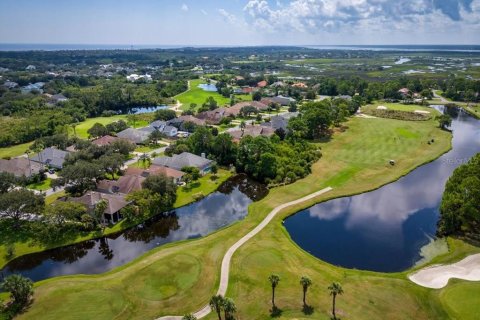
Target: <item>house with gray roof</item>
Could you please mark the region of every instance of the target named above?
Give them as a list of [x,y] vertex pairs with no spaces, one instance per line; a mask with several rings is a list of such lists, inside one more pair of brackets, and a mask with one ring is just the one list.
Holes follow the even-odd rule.
[[69,152],[58,149],[54,147],[50,147],[45,149],[30,159],[35,162],[40,163],[46,166],[58,169],[62,169],[67,156],[69,155]]
[[16,177],[22,177],[24,176],[28,178],[35,175],[40,173],[44,168],[42,164],[32,161],[26,158],[15,158],[8,160],[4,159],[0,159],[0,172],[5,172],[13,174]]
[[149,140],[149,137],[151,133],[156,130],[154,128],[146,129],[144,128],[140,129],[128,128],[118,133],[117,132],[117,137],[131,141],[132,143],[139,144],[143,144]]
[[205,156],[198,156],[194,154],[187,152],[183,152],[183,153],[169,157],[161,157],[155,158],[151,163],[158,166],[162,166],[170,168],[181,171],[182,168],[187,167],[195,167],[200,170],[201,174],[205,174],[209,172],[212,165],[214,161],[205,158]]
[[177,135],[178,131],[179,130],[175,127],[167,124],[167,122],[159,120],[158,120],[151,123],[150,123],[149,127],[154,128],[154,129],[159,131],[169,137],[173,137]]

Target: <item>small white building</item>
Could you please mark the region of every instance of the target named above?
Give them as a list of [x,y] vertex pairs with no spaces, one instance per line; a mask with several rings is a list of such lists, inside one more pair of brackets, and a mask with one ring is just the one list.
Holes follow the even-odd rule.
[[36,70],[36,66],[32,65],[28,65],[25,69],[28,71],[31,71]]
[[127,81],[129,81],[134,82],[138,80],[143,79],[148,82],[152,81],[152,79],[151,75],[147,74],[143,75],[133,74],[129,74],[131,75],[126,76]]

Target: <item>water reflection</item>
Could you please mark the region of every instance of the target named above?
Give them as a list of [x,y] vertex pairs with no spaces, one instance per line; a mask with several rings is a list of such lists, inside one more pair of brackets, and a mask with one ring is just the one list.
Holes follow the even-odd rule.
[[[92,274],[101,273],[126,263],[146,252],[156,247],[170,242],[204,236],[235,221],[242,219],[246,216],[248,204],[266,195],[267,190],[264,186],[253,181],[241,174],[228,180],[220,187],[218,191],[206,197],[200,201],[154,218],[138,226],[117,234],[65,247],[50,250],[20,257],[10,262],[2,271],[3,276],[13,273],[20,273],[36,281],[56,276],[74,274]],[[248,193],[253,190],[257,191],[254,195]]]
[[458,110],[452,111],[450,107],[447,112],[454,118],[452,125],[453,133],[453,149],[438,159],[417,169],[398,181],[371,192],[351,197],[336,199],[309,208],[286,220],[285,225],[292,237],[301,247],[324,260],[345,267],[389,272],[407,269],[420,259],[420,248],[428,243],[435,234],[438,217],[438,210],[445,184],[454,169],[480,151],[480,130],[478,121]]

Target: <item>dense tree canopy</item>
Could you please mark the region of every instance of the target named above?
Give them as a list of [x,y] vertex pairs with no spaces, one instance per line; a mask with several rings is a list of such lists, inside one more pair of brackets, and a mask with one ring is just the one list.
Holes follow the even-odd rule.
[[440,218],[438,232],[441,235],[461,234],[475,239],[480,240],[480,154],[476,154],[468,163],[457,168],[447,182],[440,209],[441,216]]

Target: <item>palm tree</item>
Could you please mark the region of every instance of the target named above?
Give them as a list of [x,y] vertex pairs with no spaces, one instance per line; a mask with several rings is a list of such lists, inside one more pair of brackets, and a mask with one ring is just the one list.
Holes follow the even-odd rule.
[[186,314],[188,315],[184,315],[182,318],[182,320],[197,320],[197,318],[192,314]]
[[302,276],[300,282],[301,286],[302,284],[303,292],[303,303],[305,307],[306,305],[306,294],[308,289],[312,284],[312,280],[307,276]]
[[327,288],[330,290],[330,294],[332,297],[332,313],[335,320],[336,318],[335,310],[336,296],[339,295],[340,295],[344,293],[344,292],[340,283],[336,282],[334,282]]
[[241,131],[244,132],[244,131],[246,127],[246,123],[243,119],[240,124]]
[[219,320],[222,320],[221,316],[221,312],[223,305],[224,298],[220,295],[216,295],[211,297],[209,304],[212,309],[213,310],[217,313],[218,317]]
[[233,315],[237,310],[235,303],[232,298],[225,298],[223,302],[223,305],[225,320],[233,319],[234,318]]
[[280,280],[280,278],[278,275],[274,274],[273,274],[268,277],[270,278],[268,278],[272,288],[272,306],[274,310],[275,308],[275,289],[277,286]]
[[71,127],[73,130],[74,137],[77,137],[76,130],[76,128],[78,124],[76,121],[75,123],[71,124]]

